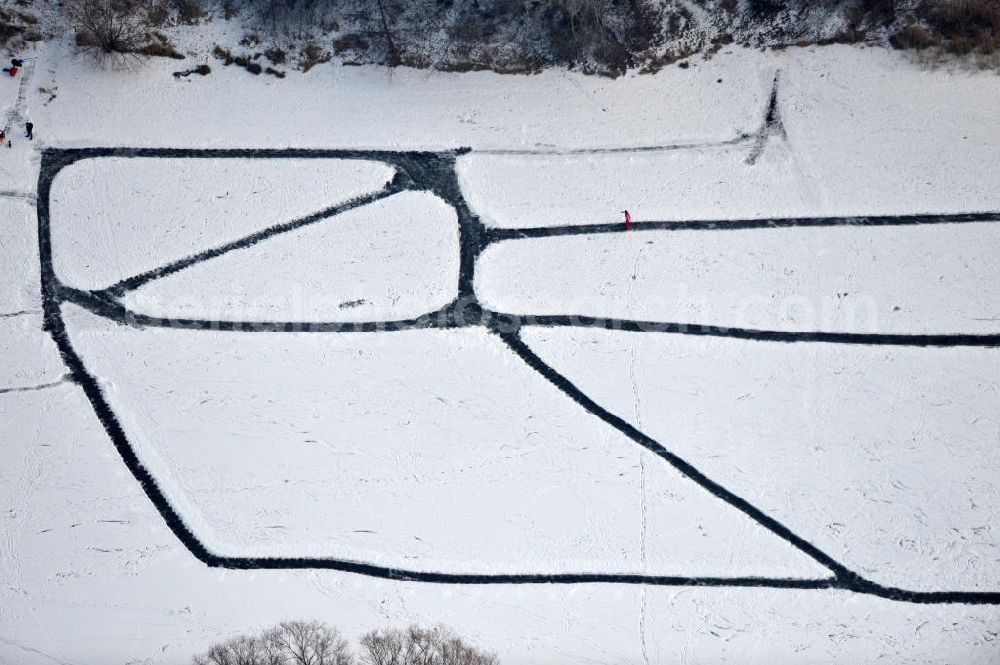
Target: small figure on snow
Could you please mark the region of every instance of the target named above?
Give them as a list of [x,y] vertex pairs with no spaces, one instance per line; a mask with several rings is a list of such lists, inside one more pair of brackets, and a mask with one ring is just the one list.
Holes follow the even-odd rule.
[[12,57],[11,62],[12,67],[23,67],[23,63],[24,63],[23,59],[17,58],[13,58]]
[[25,129],[26,127],[26,136],[29,140],[33,140],[33,123],[29,121],[30,122],[26,122]]
[[4,70],[2,71],[8,73],[11,77],[15,77],[17,73],[18,69],[18,67],[14,65],[10,66],[12,67],[2,69]]
[[631,225],[631,220],[632,222],[631,216],[628,210],[622,210],[625,217],[625,229],[630,231]]

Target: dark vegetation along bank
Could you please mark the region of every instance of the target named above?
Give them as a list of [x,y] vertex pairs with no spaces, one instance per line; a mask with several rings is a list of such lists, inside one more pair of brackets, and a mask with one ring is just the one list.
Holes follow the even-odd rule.
[[[531,73],[550,66],[566,67],[589,73],[616,76],[630,69],[651,72],[699,54],[708,57],[729,44],[776,49],[847,42],[915,51],[928,61],[957,57],[984,67],[996,67],[1000,59],[1000,0],[0,0],[0,42],[10,50],[71,31],[81,49],[113,58],[143,55],[183,59],[192,55],[202,60],[178,73],[185,76],[210,73],[211,65],[242,67],[253,73],[283,77],[287,69],[307,70],[333,58],[345,64],[377,64],[457,71],[485,69],[508,73]],[[203,24],[213,21],[235,21],[244,37],[238,44],[219,45],[210,53],[184,53],[175,46],[170,31],[179,26]]]

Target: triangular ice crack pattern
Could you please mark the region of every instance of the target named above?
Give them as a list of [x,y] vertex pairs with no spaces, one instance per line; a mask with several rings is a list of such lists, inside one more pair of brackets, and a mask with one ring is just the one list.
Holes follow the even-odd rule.
[[405,191],[326,219],[323,223],[297,227],[271,237],[264,243],[240,246],[239,250],[187,265],[181,270],[163,274],[120,298],[126,306],[137,313],[170,318],[214,318],[238,321],[322,320],[360,323],[381,320],[403,320],[433,313],[457,297],[460,249],[456,211],[434,194],[424,191]]
[[155,270],[269,230],[279,233],[288,222],[304,224],[337,212],[338,207],[379,193],[394,186],[395,167],[378,160],[335,159],[292,160],[285,158],[257,160],[236,156],[217,161],[99,154],[94,156],[86,155],[69,163],[49,185],[50,199],[47,203],[57,221],[51,228],[56,273],[66,283],[81,289],[129,288],[129,278],[140,282],[155,276]]
[[743,513],[751,519],[838,576],[851,573],[844,566],[814,545],[803,539],[782,523],[772,518],[755,506],[708,477],[698,469],[623,419],[604,408],[537,355],[519,334],[497,333],[512,350],[527,364],[585,410],[616,429],[634,442],[663,460],[683,475],[717,498]]
[[169,318],[196,317],[244,321],[317,320],[355,322],[412,319],[435,312],[457,297],[460,250],[457,220],[454,209],[429,191],[405,191],[327,219],[325,223],[293,228],[256,246],[243,245],[240,251],[214,257],[211,261],[188,264],[183,272],[164,274],[121,299],[134,312]]
[[166,277],[193,266],[222,256],[236,250],[247,248],[274,237],[319,222],[330,219],[360,207],[370,205],[398,193],[404,190],[394,185],[380,191],[355,198],[343,203],[328,207],[299,218],[272,226],[228,243],[199,252],[142,273],[123,279],[112,285],[95,293],[117,298],[129,291],[135,290],[152,281]]

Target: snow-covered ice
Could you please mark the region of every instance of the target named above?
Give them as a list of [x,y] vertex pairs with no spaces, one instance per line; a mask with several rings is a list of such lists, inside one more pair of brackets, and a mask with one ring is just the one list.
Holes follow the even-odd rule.
[[3,288],[0,288],[0,314],[10,314],[30,310],[40,311],[39,284],[39,268],[36,229],[37,223],[33,204],[23,196],[0,197],[0,217],[3,221],[3,231],[0,237],[0,263],[3,267]]
[[100,384],[141,457],[195,533],[215,553],[230,556],[326,556],[404,568],[448,572],[601,572],[715,576],[766,575],[806,578],[824,577],[824,569],[728,506],[722,504],[597,419],[581,416],[573,403],[525,366],[494,336],[482,330],[408,331],[380,334],[265,333],[245,335],[229,332],[126,328],[67,305],[70,340]]
[[0,500],[4,516],[0,546],[5,602],[0,604],[1,650],[3,663],[52,663],[52,659],[101,665],[131,660],[187,664],[192,653],[237,632],[273,624],[291,616],[320,617],[356,636],[377,625],[444,622],[474,640],[495,647],[505,661],[580,664],[642,663],[643,642],[651,662],[675,662],[697,653],[712,662],[823,662],[989,663],[996,659],[996,609],[962,605],[912,605],[831,591],[690,588],[648,589],[617,585],[529,585],[445,586],[383,581],[328,571],[216,571],[193,561],[167,529],[115,453],[80,390],[68,384],[49,391],[3,396],[0,406],[8,434],[0,438]]
[[51,338],[41,330],[42,317],[39,312],[26,312],[22,314],[8,315],[0,318],[0,354],[5,359],[0,369],[0,392],[9,392],[30,389],[34,386],[45,385],[58,380],[66,373],[66,369]]
[[[6,117],[36,122],[36,141],[0,150],[0,389],[0,663],[183,662],[215,640],[294,617],[321,618],[355,637],[381,625],[443,622],[512,663],[781,662],[994,663],[1000,606],[885,592],[999,592],[1000,558],[993,521],[1000,508],[997,349],[989,346],[928,347],[755,340],[540,326],[521,328],[524,349],[484,327],[334,333],[142,327],[119,312],[225,321],[384,321],[432,313],[456,296],[469,240],[449,202],[431,191],[398,193],[149,280],[133,290],[102,292],[86,301],[110,319],[52,299],[76,289],[97,289],[385,189],[393,167],[365,159],[106,157],[78,160],[54,178],[49,218],[55,273],[46,278],[49,318],[44,317],[34,210],[41,149],[98,147],[472,150],[456,160],[462,195],[490,232],[616,222],[627,207],[638,222],[997,212],[1000,90],[994,74],[919,68],[896,53],[841,46],[774,53],[728,49],[708,61],[612,81],[553,71],[526,78],[324,66],[279,80],[224,67],[208,76],[175,81],[167,60],[129,71],[100,71],[56,41],[42,45],[26,77],[0,85]],[[819,330],[783,304],[801,297],[833,309],[825,331],[916,335],[995,334],[999,308],[996,220],[962,224],[612,233],[501,241],[479,255],[474,284],[482,305],[516,314],[580,314],[796,331]],[[449,584],[401,581],[322,569],[233,570],[209,567],[183,544],[152,500],[149,481],[126,464],[100,400],[106,400],[149,479],[208,554],[252,562],[253,557],[320,557],[441,574],[644,574],[823,582],[836,572],[824,555],[881,588],[881,594],[839,589],[601,583]],[[781,127],[758,133],[776,73]],[[852,301],[876,301],[876,323],[849,319]],[[737,321],[737,305],[748,298],[761,303]],[[658,148],[638,153],[583,152],[628,147]],[[83,364],[74,381],[66,377],[76,352]]]

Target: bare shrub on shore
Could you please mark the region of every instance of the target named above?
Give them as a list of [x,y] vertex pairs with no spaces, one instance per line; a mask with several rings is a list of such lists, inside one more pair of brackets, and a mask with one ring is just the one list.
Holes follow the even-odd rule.
[[894,33],[890,38],[890,42],[893,47],[898,49],[921,50],[928,48],[934,44],[934,40],[928,30],[922,26],[917,24],[909,24],[904,26]]
[[110,57],[123,61],[147,45],[147,20],[145,7],[137,0],[67,0],[62,7],[68,21],[77,33],[76,44],[84,49],[94,51],[100,55]]
[[889,42],[894,48],[918,52],[918,61],[930,66],[939,66],[954,61],[973,64],[983,69],[1000,69],[1000,0],[923,0],[903,17],[898,28],[890,35]]
[[270,655],[278,660],[265,661],[268,665],[353,665],[354,659],[348,643],[337,630],[321,622],[315,621],[294,621],[284,622],[278,626],[265,632],[262,638],[265,644],[270,645]]
[[355,661],[349,645],[336,629],[318,621],[286,621],[257,635],[239,635],[212,646],[203,654],[194,656],[193,665],[354,665]]
[[920,13],[932,32],[937,35],[944,50],[960,56],[972,53],[992,54],[1000,48],[1000,0],[946,0],[942,2],[924,2],[921,6]]
[[466,643],[459,637],[446,628],[440,627],[428,629],[413,625],[405,629],[391,628],[379,631],[372,631],[363,636],[360,641],[362,653],[361,660],[366,665],[498,665],[499,662],[495,654],[481,651]]
[[482,651],[468,644],[447,628],[441,627],[426,629],[415,625],[404,629],[391,628],[369,632],[360,639],[360,660],[355,656],[349,644],[337,630],[320,621],[288,621],[254,635],[239,635],[212,646],[204,653],[194,657],[193,665],[500,665],[495,654]]

